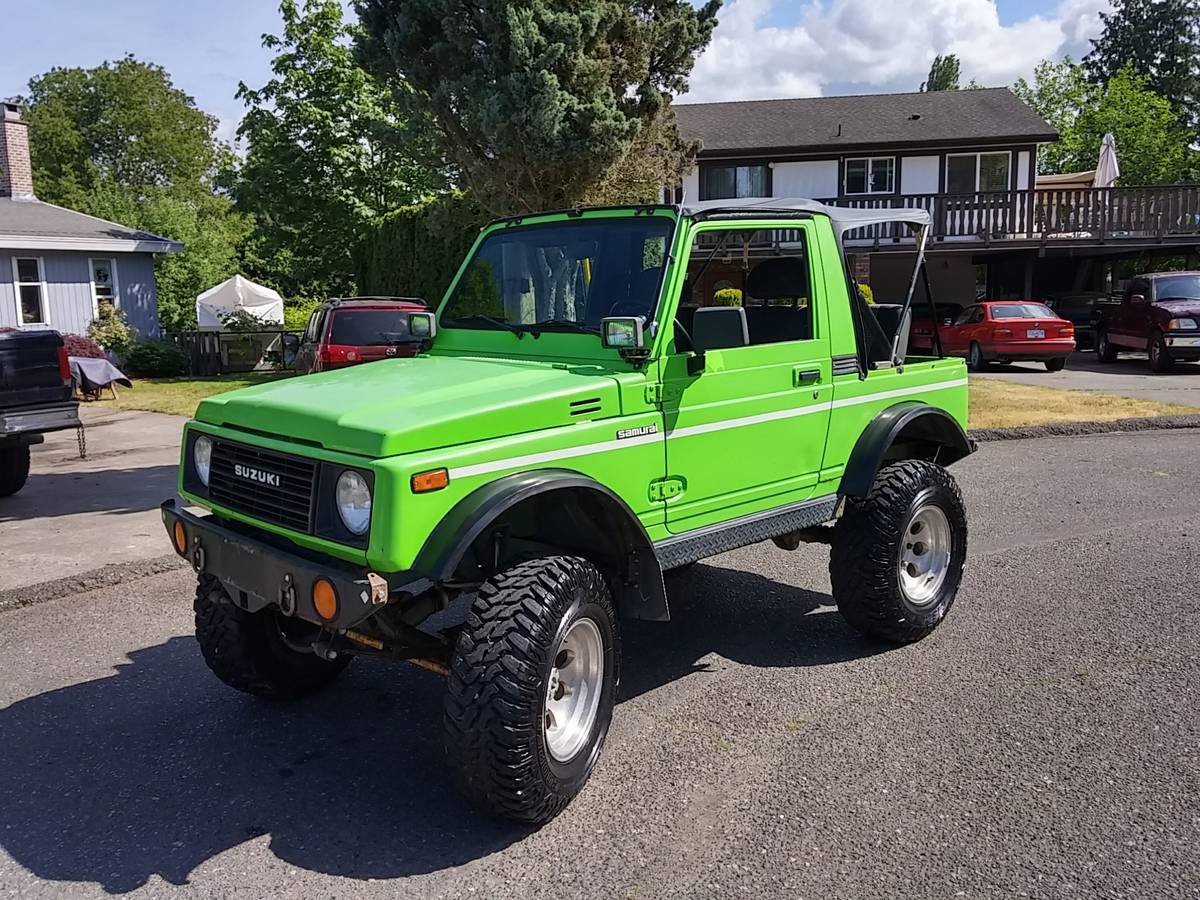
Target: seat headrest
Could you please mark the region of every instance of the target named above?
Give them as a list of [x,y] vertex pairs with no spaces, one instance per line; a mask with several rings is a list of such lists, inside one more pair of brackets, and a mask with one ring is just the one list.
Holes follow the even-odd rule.
[[808,292],[808,271],[804,261],[793,257],[779,257],[766,260],[760,263],[749,273],[746,283],[748,293],[756,299],[765,300],[791,299],[806,296]]

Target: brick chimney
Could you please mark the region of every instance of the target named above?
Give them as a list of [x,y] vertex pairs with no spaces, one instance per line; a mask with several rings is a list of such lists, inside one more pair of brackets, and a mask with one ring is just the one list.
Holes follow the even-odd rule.
[[5,102],[0,105],[2,116],[0,120],[0,197],[9,197],[20,200],[34,200],[32,171],[26,123],[22,120],[18,106],[13,103]]

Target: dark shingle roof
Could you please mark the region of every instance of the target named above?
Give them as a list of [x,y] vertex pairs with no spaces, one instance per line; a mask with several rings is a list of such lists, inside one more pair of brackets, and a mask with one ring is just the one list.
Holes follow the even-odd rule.
[[[183,246],[168,238],[118,224],[36,200],[21,200],[0,196],[0,238],[5,246],[15,246],[24,238],[40,243],[53,242],[76,245],[73,249],[86,249],[91,246],[106,249],[122,249],[155,252],[177,252]],[[128,243],[128,247],[119,247],[114,242]]]
[[702,154],[771,150],[793,151],[922,145],[940,145],[1003,141],[1047,143],[1059,136],[1050,125],[1006,88],[967,90],[794,99],[682,104],[674,106],[683,137],[702,140]]

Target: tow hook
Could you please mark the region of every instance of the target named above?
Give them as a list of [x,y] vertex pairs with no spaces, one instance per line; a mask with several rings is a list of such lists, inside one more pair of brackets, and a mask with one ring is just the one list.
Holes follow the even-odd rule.
[[193,548],[191,557],[191,561],[194,569],[197,573],[202,573],[205,567],[206,557],[204,549],[198,536],[193,538]]
[[295,614],[296,608],[296,595],[293,580],[291,575],[288,573],[283,576],[281,585],[278,594],[278,604],[282,613],[287,616],[291,616]]
[[319,638],[311,644],[311,651],[318,657],[327,661],[333,661],[338,658],[338,652],[333,646],[333,642],[336,638],[332,636]]

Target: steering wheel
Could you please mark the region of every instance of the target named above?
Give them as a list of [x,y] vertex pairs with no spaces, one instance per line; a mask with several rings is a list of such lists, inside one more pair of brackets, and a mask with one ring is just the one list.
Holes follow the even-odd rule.
[[648,317],[648,311],[644,302],[626,298],[615,303],[610,309],[607,315],[610,317],[629,316],[637,316],[639,315]]

